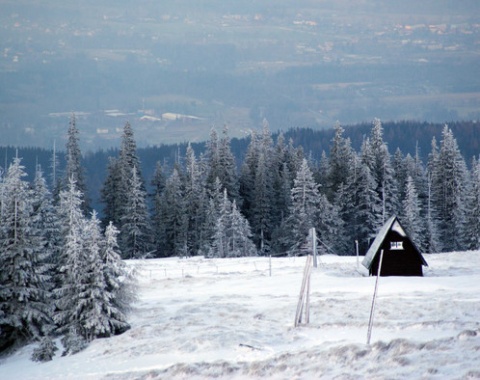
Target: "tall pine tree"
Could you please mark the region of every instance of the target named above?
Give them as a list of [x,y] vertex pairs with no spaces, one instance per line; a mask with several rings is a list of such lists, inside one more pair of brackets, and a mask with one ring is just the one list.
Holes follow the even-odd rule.
[[64,175],[64,183],[63,188],[67,188],[69,186],[69,182],[71,178],[75,181],[77,188],[84,196],[84,200],[82,204],[82,210],[86,216],[90,211],[90,204],[88,196],[84,170],[82,164],[82,155],[79,143],[79,131],[76,125],[76,119],[73,113],[71,117],[67,134],[66,155],[66,167]]

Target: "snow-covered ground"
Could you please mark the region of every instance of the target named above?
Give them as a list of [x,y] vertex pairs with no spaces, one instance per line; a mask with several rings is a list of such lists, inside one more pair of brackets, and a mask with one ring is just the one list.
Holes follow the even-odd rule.
[[356,257],[321,256],[319,267],[311,272],[310,324],[294,328],[295,315],[306,257],[272,259],[270,276],[269,258],[213,259],[165,259],[129,262],[139,270],[140,298],[130,318],[132,329],[122,335],[93,341],[87,349],[73,356],[61,357],[59,352],[52,362],[36,363],[29,360],[33,346],[25,347],[13,355],[0,361],[0,380],[47,379],[241,379],[257,378],[270,379],[467,379],[480,378],[480,252],[461,252],[425,256],[429,266],[421,278],[394,277],[380,278],[371,345],[366,345],[368,324],[375,282],[361,265],[357,270]]

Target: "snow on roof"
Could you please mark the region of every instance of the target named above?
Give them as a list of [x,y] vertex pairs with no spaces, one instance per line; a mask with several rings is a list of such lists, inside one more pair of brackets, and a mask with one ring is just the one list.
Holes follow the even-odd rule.
[[405,237],[407,236],[406,232],[404,230],[398,221],[399,220],[395,220],[392,226],[391,225],[391,230],[397,232],[400,236]]
[[[409,237],[405,231],[398,220],[397,216],[393,214],[387,221],[378,232],[376,237],[366,254],[363,261],[362,260],[362,265],[368,269],[370,269],[372,265],[374,259],[387,234],[390,230],[395,231],[403,237]],[[418,250],[418,248],[415,249],[417,250],[423,265],[428,266],[427,262],[425,260]],[[411,243],[415,246],[414,242],[412,240]]]
[[[377,234],[377,235],[366,254],[364,259],[361,264],[368,269],[370,269],[372,263],[374,258],[386,236],[392,225],[396,220],[396,216],[394,215],[388,219],[388,220],[382,227]],[[401,228],[397,221],[398,226]],[[403,234],[405,233],[402,228]]]

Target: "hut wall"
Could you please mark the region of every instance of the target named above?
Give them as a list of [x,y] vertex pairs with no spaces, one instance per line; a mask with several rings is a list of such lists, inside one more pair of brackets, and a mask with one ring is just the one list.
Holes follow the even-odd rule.
[[[380,255],[380,250],[384,250],[383,260],[382,265],[381,276],[423,276],[422,263],[420,257],[410,239],[406,237],[403,237],[395,231],[390,231],[387,235],[379,250],[372,264],[371,271],[371,275],[377,275]],[[393,243],[401,243],[404,249],[391,249]]]

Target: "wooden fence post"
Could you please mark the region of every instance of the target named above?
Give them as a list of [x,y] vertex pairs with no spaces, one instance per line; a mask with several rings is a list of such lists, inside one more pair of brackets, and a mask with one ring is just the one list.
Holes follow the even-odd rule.
[[269,259],[269,275],[271,278],[272,274],[272,257],[270,254]]
[[[294,326],[297,327],[302,321],[302,315],[304,303],[306,301],[305,313],[305,317],[306,323],[309,323],[309,299],[310,283],[310,279],[312,264],[312,255],[308,255],[305,266],[304,271],[297,307]],[[305,294],[307,290],[307,295]]]
[[367,345],[370,345],[371,333],[372,333],[373,323],[375,308],[377,294],[378,288],[379,279],[381,271],[384,250],[383,252],[383,248],[381,251],[377,273],[377,276],[375,284],[374,294],[373,296],[371,309],[369,323],[367,335]]

